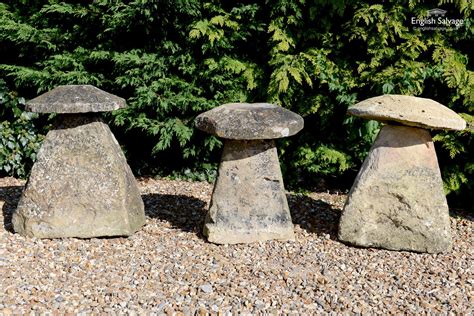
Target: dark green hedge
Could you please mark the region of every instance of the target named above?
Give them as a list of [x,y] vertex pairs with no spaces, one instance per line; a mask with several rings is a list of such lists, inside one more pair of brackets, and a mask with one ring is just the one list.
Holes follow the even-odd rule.
[[[377,123],[347,117],[345,113],[349,105],[366,98],[386,93],[397,93],[432,98],[462,114],[467,121],[473,124],[474,78],[468,59],[469,48],[472,43],[471,4],[465,1],[442,1],[438,4],[451,18],[464,18],[464,25],[452,31],[415,30],[410,24],[411,17],[423,17],[433,7],[423,2],[390,0],[375,5],[370,1],[285,0],[279,1],[235,1],[159,0],[107,1],[14,1],[0,3],[0,74],[9,89],[1,88],[7,108],[1,110],[2,138],[0,153],[0,173],[24,176],[30,165],[47,121],[44,116],[37,119],[19,112],[22,102],[12,105],[16,93],[28,99],[61,84],[91,84],[127,99],[130,108],[106,115],[122,145],[136,174],[183,175],[200,179],[213,178],[222,142],[193,129],[193,120],[196,115],[223,103],[242,101],[275,102],[300,114],[305,118],[306,128],[297,136],[279,143],[285,179],[289,185],[309,187],[325,181],[326,185],[342,188],[349,187],[379,128]],[[472,205],[474,167],[472,131],[434,133],[447,193],[459,203],[463,199]]]

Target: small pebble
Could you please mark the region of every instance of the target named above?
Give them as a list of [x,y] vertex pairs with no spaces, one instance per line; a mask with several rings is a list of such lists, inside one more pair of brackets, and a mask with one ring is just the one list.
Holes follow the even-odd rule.
[[211,285],[209,284],[203,284],[205,285],[201,285],[200,288],[204,293],[211,293],[213,290]]

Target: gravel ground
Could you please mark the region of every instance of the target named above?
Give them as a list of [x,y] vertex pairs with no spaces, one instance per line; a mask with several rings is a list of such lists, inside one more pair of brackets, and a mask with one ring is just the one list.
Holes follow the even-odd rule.
[[140,179],[140,185],[146,206],[147,222],[141,231],[128,238],[110,238],[41,240],[22,237],[12,233],[11,214],[17,204],[24,182],[11,178],[0,178],[0,225],[0,314],[52,311],[82,313],[116,313],[121,312],[181,314],[264,313],[293,313],[316,314],[334,312],[338,314],[359,313],[379,314],[396,313],[418,314],[435,313],[474,314],[473,232],[474,220],[472,213],[453,211],[451,218],[455,246],[450,254],[442,255],[421,254],[349,247],[337,241],[336,236],[338,220],[345,196],[322,193],[299,194],[289,193],[289,201],[295,227],[297,242],[275,242],[222,246],[207,243],[200,232],[212,190],[212,186],[206,183],[145,179]]

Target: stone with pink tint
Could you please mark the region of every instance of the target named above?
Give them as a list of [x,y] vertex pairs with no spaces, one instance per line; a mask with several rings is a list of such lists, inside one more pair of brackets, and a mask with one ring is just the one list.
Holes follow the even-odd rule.
[[[451,238],[449,212],[435,150],[429,131],[418,127],[423,126],[433,128],[462,129],[465,123],[458,115],[433,100],[403,96],[384,96],[363,101],[348,110],[350,114],[384,121],[402,123],[411,126],[392,125],[388,124],[383,127],[364,162],[349,194],[339,224],[339,239],[350,244],[366,247],[378,247],[393,250],[406,250],[418,252],[439,253],[449,251],[451,247]],[[394,104],[398,105],[399,113],[403,113],[404,121],[398,118]]]
[[382,95],[365,100],[356,104],[348,109],[348,113],[352,115],[368,119],[384,122],[395,122],[404,125],[424,128],[429,129],[454,130],[462,130],[466,128],[466,122],[454,111],[431,99],[401,95]]

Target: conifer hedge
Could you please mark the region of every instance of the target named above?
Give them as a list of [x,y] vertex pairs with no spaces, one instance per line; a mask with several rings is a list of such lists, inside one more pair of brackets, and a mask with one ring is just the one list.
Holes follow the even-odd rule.
[[23,101],[62,84],[91,84],[127,99],[129,107],[105,116],[119,139],[136,174],[174,175],[208,180],[214,177],[222,143],[214,137],[206,135],[193,128],[193,119],[200,113],[227,102],[274,102],[305,117],[305,129],[295,137],[280,141],[279,148],[286,182],[296,187],[311,187],[325,180],[327,186],[346,188],[350,185],[380,127],[378,123],[347,117],[346,112],[348,106],[366,98],[386,93],[414,95],[435,99],[462,114],[472,129],[461,132],[435,132],[434,136],[447,192],[454,201],[472,205],[474,186],[473,126],[474,122],[474,77],[469,53],[473,37],[472,0],[440,1],[437,6],[446,10],[448,16],[464,20],[462,27],[448,31],[415,29],[410,23],[412,17],[423,18],[433,6],[421,1],[387,0],[374,5],[372,1],[284,0],[251,1],[145,0],[120,1],[104,0],[86,1],[1,1],[0,9],[0,174],[26,177],[50,118],[23,113]]

